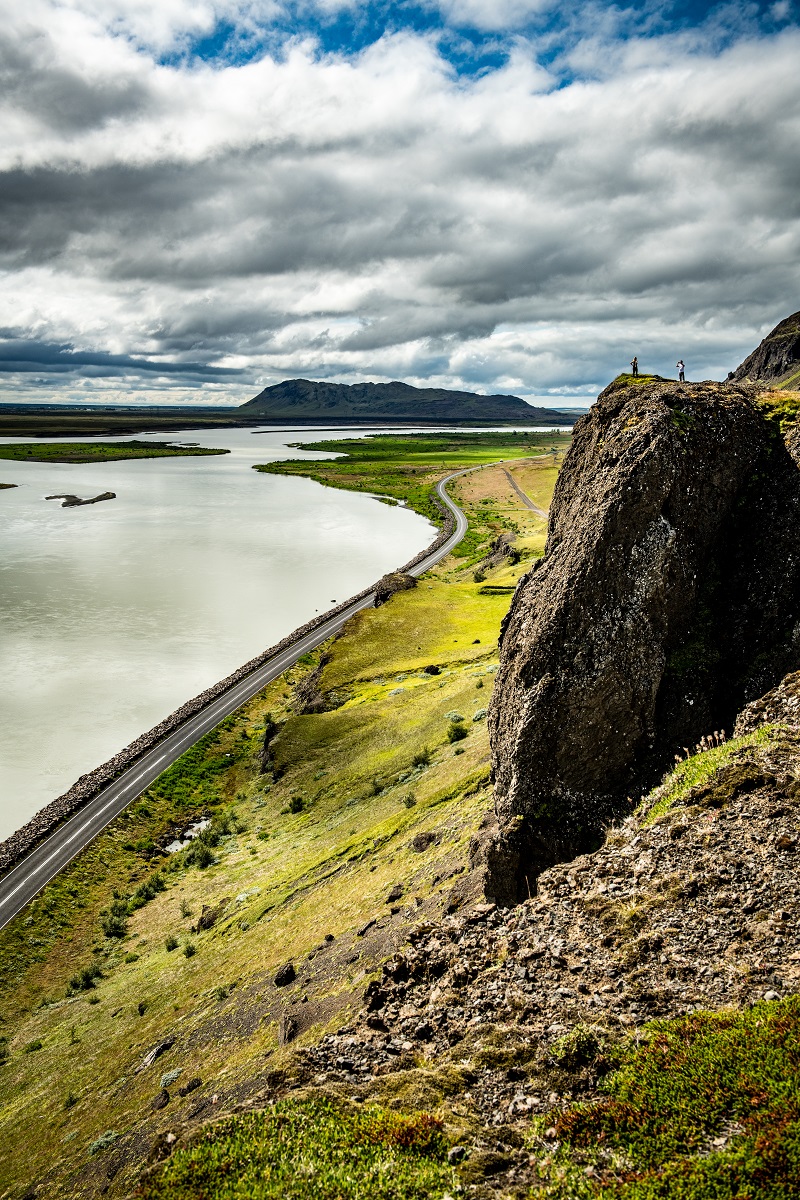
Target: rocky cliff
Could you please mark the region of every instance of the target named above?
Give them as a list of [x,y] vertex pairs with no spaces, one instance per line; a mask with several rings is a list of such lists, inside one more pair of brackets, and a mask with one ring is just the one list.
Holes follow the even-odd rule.
[[737,369],[729,375],[729,380],[758,382],[785,387],[789,386],[800,387],[800,311],[779,323]]
[[490,716],[498,832],[486,847],[489,895],[509,902],[526,896],[543,868],[594,847],[608,821],[626,810],[627,799],[655,781],[677,753],[714,729],[731,729],[737,712],[800,662],[800,475],[775,426],[759,411],[750,388],[728,384],[628,383],[623,379],[607,387],[590,413],[580,420],[554,495],[545,558],[521,580],[501,635],[501,661]]

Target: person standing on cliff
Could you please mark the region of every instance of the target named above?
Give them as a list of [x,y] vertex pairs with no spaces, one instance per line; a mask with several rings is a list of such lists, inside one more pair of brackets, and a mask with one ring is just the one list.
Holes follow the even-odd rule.
[[685,365],[682,359],[677,362],[676,366],[679,373],[679,382],[685,382]]
[[638,367],[638,359],[635,355],[631,363],[632,374],[635,378],[639,374]]

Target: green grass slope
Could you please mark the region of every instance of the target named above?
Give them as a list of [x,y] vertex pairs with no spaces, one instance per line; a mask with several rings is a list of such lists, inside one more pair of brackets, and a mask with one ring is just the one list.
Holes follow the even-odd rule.
[[[377,967],[426,913],[438,913],[463,874],[470,839],[490,803],[488,741],[484,716],[497,663],[496,638],[514,580],[544,545],[545,521],[522,505],[500,470],[489,468],[452,485],[472,520],[472,556],[446,561],[411,590],[353,618],[341,636],[307,657],[189,751],[0,933],[0,1188],[16,1198],[36,1187],[38,1196],[127,1195],[165,1123],[195,1124],[262,1092],[268,1081],[288,1069],[287,1014],[294,1046],[344,1022]],[[474,566],[500,532],[514,525],[521,561],[506,560],[477,583]],[[165,847],[202,818],[211,822],[184,851],[167,855]],[[302,696],[312,674],[327,710],[305,713]],[[552,456],[535,466],[541,495],[549,493],[557,469]],[[275,974],[291,960],[295,979],[278,987]],[[265,729],[274,730],[267,771],[262,763]],[[425,1161],[412,1170],[444,1179]],[[398,903],[386,900],[399,883],[403,890]],[[500,579],[499,595],[484,589]]]

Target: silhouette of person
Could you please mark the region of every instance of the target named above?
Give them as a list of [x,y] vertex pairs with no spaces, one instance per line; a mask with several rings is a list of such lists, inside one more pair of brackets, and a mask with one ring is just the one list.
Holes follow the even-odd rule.
[[638,368],[638,359],[635,355],[631,362],[632,374],[634,376],[638,376],[639,373]]
[[679,374],[679,382],[685,382],[685,365],[682,359],[677,362],[676,366],[678,370]]

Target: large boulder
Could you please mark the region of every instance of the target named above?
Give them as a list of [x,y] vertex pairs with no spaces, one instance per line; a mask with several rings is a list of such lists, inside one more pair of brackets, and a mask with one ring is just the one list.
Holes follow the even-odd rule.
[[737,369],[729,375],[729,380],[754,382],[800,389],[800,311],[779,323]]
[[606,824],[628,807],[628,798],[655,781],[682,747],[693,747],[703,733],[731,728],[738,710],[800,664],[800,474],[774,423],[763,417],[748,387],[728,384],[625,383],[622,379],[609,386],[579,423],[554,493],[545,556],[519,583],[501,634],[501,660],[489,716],[498,829],[484,849],[487,895],[508,902],[527,895],[542,868],[596,846]]

